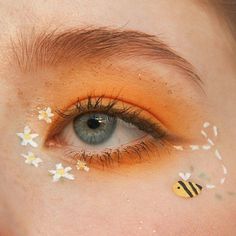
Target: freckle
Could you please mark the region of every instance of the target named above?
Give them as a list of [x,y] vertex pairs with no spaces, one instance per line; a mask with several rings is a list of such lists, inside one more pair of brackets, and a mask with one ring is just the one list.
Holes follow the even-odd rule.
[[232,196],[236,196],[236,192],[228,192],[227,191],[228,195]]
[[222,196],[220,194],[216,193],[215,196],[218,200],[222,200]]
[[193,172],[194,171],[194,167],[192,166],[190,166],[190,171]]
[[18,96],[23,96],[23,90],[22,92],[19,88],[17,91]]

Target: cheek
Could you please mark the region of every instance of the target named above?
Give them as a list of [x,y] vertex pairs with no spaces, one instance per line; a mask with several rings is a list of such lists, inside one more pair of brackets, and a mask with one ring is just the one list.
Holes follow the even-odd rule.
[[70,235],[96,235],[98,231],[103,235],[109,232],[113,235],[151,235],[154,231],[158,234],[166,235],[170,230],[171,225],[171,232],[193,234],[198,231],[203,235],[207,232],[211,232],[212,227],[207,219],[211,218],[215,225],[221,230],[220,215],[225,213],[220,210],[217,217],[214,212],[215,206],[214,202],[209,204],[209,195],[205,194],[193,199],[183,199],[174,195],[171,188],[173,183],[172,179],[173,171],[177,172],[177,168],[161,170],[154,168],[145,163],[143,168],[137,167],[123,175],[118,171],[110,173],[92,172],[88,175],[81,174],[76,182],[56,185],[50,184],[38,187],[32,200],[37,204],[30,205],[33,210],[30,222],[33,226],[31,229],[32,233],[37,229],[44,234],[56,234],[61,235],[62,233]]

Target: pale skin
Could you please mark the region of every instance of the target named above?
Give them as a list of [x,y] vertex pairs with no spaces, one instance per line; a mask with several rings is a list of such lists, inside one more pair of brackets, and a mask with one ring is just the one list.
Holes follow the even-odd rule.
[[[68,235],[72,236],[83,235],[199,235],[234,235],[236,231],[235,223],[236,213],[236,197],[227,193],[236,191],[235,154],[236,124],[236,86],[235,45],[232,37],[221,20],[208,9],[204,8],[195,1],[150,0],[144,1],[108,1],[104,0],[82,1],[37,1],[25,1],[0,1],[0,8],[0,61],[0,131],[2,135],[0,141],[0,164],[1,168],[0,189],[0,235],[8,236]],[[141,99],[145,102],[152,101],[155,105],[156,113],[166,114],[166,121],[175,133],[182,134],[198,143],[202,142],[200,131],[204,122],[209,121],[219,127],[219,135],[216,142],[228,171],[226,182],[222,185],[218,184],[222,171],[218,161],[214,159],[212,151],[186,152],[178,152],[174,151],[168,154],[161,150],[158,159],[154,153],[150,160],[137,163],[128,163],[112,169],[99,170],[91,167],[89,172],[76,171],[75,166],[65,160],[60,153],[47,148],[43,145],[49,128],[47,124],[37,120],[37,107],[67,107],[78,97],[77,91],[86,96],[89,87],[96,85],[96,92],[103,92],[104,84],[108,87],[114,85],[118,80],[123,89],[122,96],[129,94],[131,100],[140,94],[147,94]],[[170,104],[155,100],[155,94],[161,94],[165,87],[158,78],[155,86],[148,86],[149,82],[145,82],[146,89],[140,91],[138,85],[131,84],[134,67],[139,69],[139,60],[132,59],[131,64],[122,62],[111,71],[101,66],[95,75],[89,70],[95,65],[86,65],[78,69],[75,65],[73,69],[78,77],[72,75],[70,67],[26,73],[19,72],[9,60],[9,38],[15,39],[18,31],[26,31],[31,27],[39,28],[56,27],[83,27],[90,26],[102,26],[135,30],[154,35],[161,35],[165,42],[193,65],[204,83],[205,96],[191,87],[190,83],[179,83],[181,75],[169,68],[160,69],[148,62],[147,68],[159,74],[170,86],[178,84]],[[191,199],[183,199],[172,193],[172,185],[180,178],[177,173],[190,171],[191,167],[198,171],[193,173],[193,180],[206,184],[195,175],[204,170],[211,178],[213,183],[217,185],[216,189],[202,191],[201,195]],[[40,136],[37,140],[40,146],[32,150],[44,160],[38,168],[25,164],[19,154],[28,152],[21,144],[15,133],[22,132],[25,125],[30,125]],[[75,179],[52,184],[52,178],[47,171],[55,168],[55,164],[61,162],[65,166],[72,166]],[[172,103],[186,93],[190,104],[181,108],[180,102]],[[171,117],[172,104],[180,112]],[[142,69],[143,81],[147,81],[147,74]],[[200,162],[196,155],[205,156]],[[61,82],[63,76],[67,78],[66,83]],[[221,195],[221,200],[215,194]],[[38,80],[43,77],[44,81]]]

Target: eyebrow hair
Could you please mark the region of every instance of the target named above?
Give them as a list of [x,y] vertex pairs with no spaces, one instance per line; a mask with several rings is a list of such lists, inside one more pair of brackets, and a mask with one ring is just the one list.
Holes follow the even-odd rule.
[[23,72],[26,72],[40,68],[44,66],[53,66],[62,65],[71,61],[80,62],[95,58],[99,60],[108,59],[112,57],[125,58],[140,57],[149,59],[149,60],[161,62],[174,66],[197,83],[203,83],[195,71],[194,67],[185,59],[178,54],[160,39],[156,36],[137,31],[129,30],[121,30],[102,27],[103,28],[96,28],[70,29],[63,31],[55,30],[38,33],[33,30],[28,34],[19,33],[17,40],[11,39],[12,53],[13,58],[16,63]]

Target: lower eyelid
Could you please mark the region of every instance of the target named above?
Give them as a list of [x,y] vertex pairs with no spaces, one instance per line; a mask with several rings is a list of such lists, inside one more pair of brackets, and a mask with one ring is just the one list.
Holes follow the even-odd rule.
[[119,164],[125,165],[129,165],[142,162],[155,158],[160,158],[161,154],[159,153],[165,153],[165,155],[169,154],[171,149],[171,145],[165,140],[160,140],[158,141],[152,137],[148,135],[139,139],[134,142],[121,146],[115,149],[106,149],[101,152],[87,152],[77,148],[76,147],[66,146],[61,149],[62,153],[62,158],[70,163],[75,165],[78,160],[84,161],[88,163],[92,167],[96,169],[102,169],[105,167],[115,167],[121,165]]

